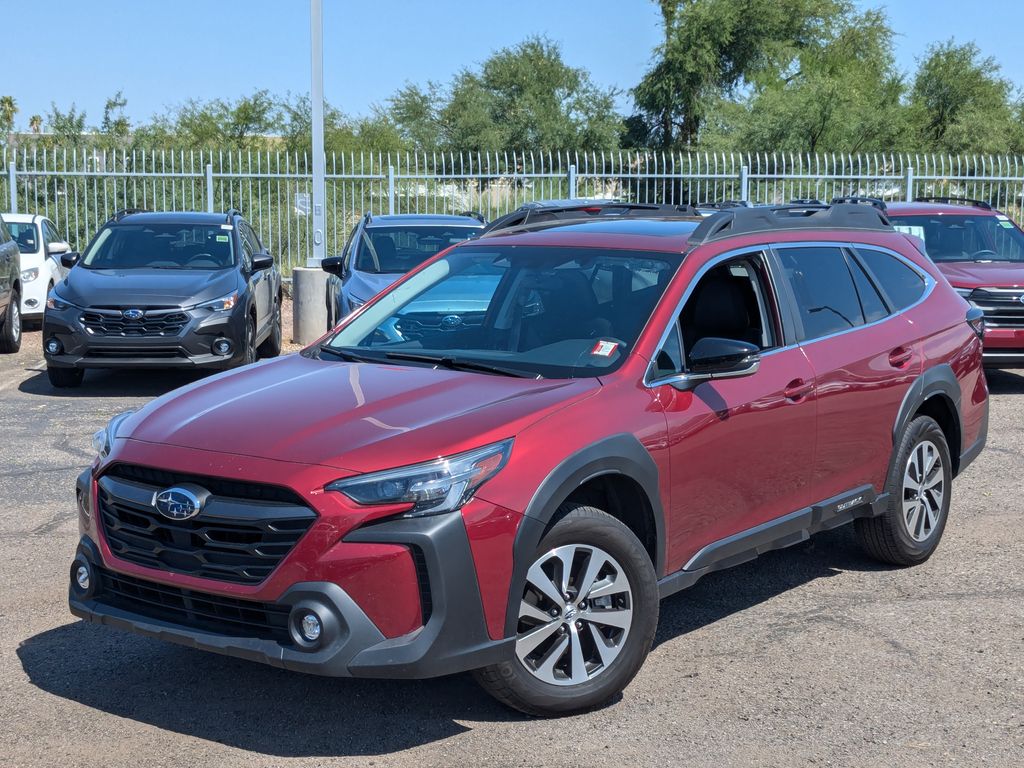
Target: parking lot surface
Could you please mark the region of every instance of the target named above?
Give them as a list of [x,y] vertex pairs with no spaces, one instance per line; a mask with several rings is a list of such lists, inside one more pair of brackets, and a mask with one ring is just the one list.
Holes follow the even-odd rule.
[[806,766],[1024,765],[1024,375],[993,372],[989,448],[954,484],[953,506],[943,543],[930,562],[908,571],[881,566],[862,556],[849,529],[834,531],[730,571],[720,572],[662,603],[656,648],[622,699],[594,713],[556,720],[535,720],[512,713],[493,701],[466,676],[419,682],[338,680],[299,675],[78,622],[66,609],[67,571],[77,538],[73,491],[75,475],[91,461],[90,435],[110,417],[195,378],[181,373],[92,372],[80,390],[53,390],[46,379],[38,332],[26,334],[21,354],[0,357],[0,539],[7,545],[0,561],[0,766],[271,766],[285,765],[514,766]]

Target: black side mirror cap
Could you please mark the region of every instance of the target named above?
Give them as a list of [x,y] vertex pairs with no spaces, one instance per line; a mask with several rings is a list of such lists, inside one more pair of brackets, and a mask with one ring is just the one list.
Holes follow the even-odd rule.
[[252,260],[252,267],[254,271],[259,271],[271,268],[274,263],[274,258],[268,253],[262,252],[253,255]]
[[331,257],[327,257],[321,260],[321,269],[326,272],[333,275],[341,276],[344,270],[344,259],[340,256],[335,256]]
[[754,362],[758,361],[760,349],[756,345],[739,340],[716,337],[704,337],[695,342],[689,353],[689,372],[696,374],[709,374],[718,376],[741,375],[747,371]]
[[60,262],[62,266],[69,269],[74,267],[78,262],[80,258],[80,253],[73,251],[67,251],[61,255]]

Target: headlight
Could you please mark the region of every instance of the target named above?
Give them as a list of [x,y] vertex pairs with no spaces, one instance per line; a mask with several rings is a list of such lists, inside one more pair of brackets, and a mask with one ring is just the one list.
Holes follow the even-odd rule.
[[238,300],[238,293],[234,292],[225,296],[195,305],[192,309],[208,308],[214,311],[225,311],[233,309],[236,305]]
[[54,310],[63,310],[73,306],[74,305],[64,300],[54,292],[51,292],[47,298],[46,303],[46,308]]
[[509,439],[485,447],[430,462],[348,478],[328,484],[325,489],[343,493],[358,504],[373,505],[410,503],[414,506],[402,516],[413,517],[437,514],[457,509],[469,500],[477,489],[504,466],[510,454],[513,440]]
[[99,459],[104,459],[109,454],[118,433],[118,429],[125,420],[135,412],[133,411],[127,411],[111,418],[106,427],[95,432],[92,438],[92,445],[97,454]]
[[38,277],[39,273],[39,268],[30,268],[32,269],[23,270],[21,273],[21,279],[23,283],[34,281]]

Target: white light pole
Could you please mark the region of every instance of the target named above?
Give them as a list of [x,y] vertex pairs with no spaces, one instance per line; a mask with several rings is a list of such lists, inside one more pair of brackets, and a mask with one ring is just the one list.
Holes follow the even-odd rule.
[[325,169],[323,75],[323,43],[322,0],[310,0],[311,38],[311,93],[312,149],[313,160],[312,173],[312,190],[313,244],[312,255],[307,262],[307,266],[319,267],[321,261],[326,255],[325,230]]

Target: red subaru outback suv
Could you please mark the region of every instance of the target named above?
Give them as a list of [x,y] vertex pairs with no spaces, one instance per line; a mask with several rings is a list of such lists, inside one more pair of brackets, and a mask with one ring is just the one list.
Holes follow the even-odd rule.
[[889,204],[888,215],[897,230],[912,234],[924,241],[928,255],[956,290],[984,312],[986,326],[983,358],[986,366],[1010,368],[1024,367],[1024,232],[1008,217],[985,202],[963,198],[933,197],[919,198],[915,203]]
[[606,702],[630,683],[652,646],[661,599],[711,573],[852,520],[869,555],[900,566],[921,563],[935,551],[947,522],[953,478],[983,449],[987,427],[987,389],[982,367],[980,313],[955,292],[912,242],[871,206],[845,205],[727,210],[707,218],[608,216],[528,224],[465,242],[424,263],[303,352],[195,382],[116,419],[96,435],[97,461],[78,481],[81,540],[69,574],[73,614],[101,624],[294,670],[336,676],[415,678],[474,670],[485,688],[511,707],[539,715],[576,711]]

